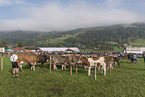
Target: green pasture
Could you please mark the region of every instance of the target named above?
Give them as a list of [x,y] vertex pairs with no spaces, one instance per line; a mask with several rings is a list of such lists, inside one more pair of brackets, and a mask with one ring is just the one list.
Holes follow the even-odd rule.
[[49,65],[48,63],[44,64],[44,68],[41,68],[41,65],[39,64],[36,65],[36,71],[31,71],[29,67],[30,66],[25,65],[23,66],[24,72],[19,71],[19,74],[20,78],[12,78],[12,69],[11,64],[9,60],[9,57],[5,57],[7,58],[4,58],[4,69],[0,74],[0,96],[3,97],[57,97],[61,96],[68,97],[143,97],[145,94],[145,65],[142,58],[139,59],[139,64],[135,64],[129,63],[128,64],[127,59],[122,59],[121,62],[121,67],[119,68],[115,66],[113,70],[111,72],[107,70],[107,74],[105,77],[97,71],[97,78],[95,81],[94,76],[94,69],[91,70],[91,74],[88,78],[88,74],[87,70],[83,69],[82,68],[82,72],[78,67],[78,72],[76,75],[74,69],[73,72],[72,76],[70,75],[69,66],[66,71],[64,69],[62,72],[61,68],[55,71],[54,72],[53,68],[51,74],[49,71]]
[[[65,41],[64,40],[69,38],[72,37],[70,38],[75,37],[80,33],[79,31],[78,33],[77,33],[73,35],[67,34],[69,35],[63,35],[60,37],[55,39],[51,39],[48,43],[64,43]],[[81,32],[81,33],[82,33],[83,32]]]
[[144,46],[145,46],[145,39],[138,38],[140,39],[136,39],[136,41],[131,43],[133,46],[139,46],[137,47]]
[[49,43],[64,43],[65,41],[64,40],[71,37],[74,37],[78,34],[74,35],[67,35],[60,37],[56,39],[51,39]]

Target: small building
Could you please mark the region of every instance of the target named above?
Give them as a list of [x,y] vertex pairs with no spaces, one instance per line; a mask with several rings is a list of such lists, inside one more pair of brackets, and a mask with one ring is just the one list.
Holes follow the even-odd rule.
[[1,43],[0,44],[0,52],[3,52],[4,54],[5,50],[5,45]]
[[23,52],[37,52],[35,51],[40,50],[40,48],[38,47],[26,46],[24,47],[17,47],[13,49],[14,51]]
[[76,47],[40,47],[39,46],[40,50],[47,52],[62,52],[71,51],[76,52],[80,52],[78,48]]
[[122,44],[126,47],[132,47],[132,45],[130,44]]

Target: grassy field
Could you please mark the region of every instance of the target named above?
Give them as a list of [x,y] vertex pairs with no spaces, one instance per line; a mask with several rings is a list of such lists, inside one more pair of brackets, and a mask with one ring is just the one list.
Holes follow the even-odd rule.
[[131,43],[132,45],[140,47],[141,46],[145,46],[145,39],[142,39],[140,38],[138,39],[134,42]]
[[25,96],[32,97],[51,97],[49,96],[56,97],[60,96],[69,97],[74,97],[72,96],[79,97],[95,97],[143,97],[145,94],[145,65],[142,58],[139,59],[139,64],[137,64],[127,63],[127,59],[122,59],[121,62],[121,66],[120,68],[116,67],[111,71],[107,71],[107,76],[105,77],[97,71],[97,80],[94,80],[94,69],[92,69],[91,76],[87,77],[87,71],[83,69],[82,71],[78,70],[78,74],[75,74],[75,70],[73,70],[73,73],[71,77],[69,69],[68,67],[66,71],[62,71],[61,69],[56,70],[56,71],[52,70],[51,74],[49,71],[49,64],[45,64],[45,67],[42,69],[40,64],[37,64],[36,69],[36,71],[31,71],[29,67],[27,66],[23,66],[24,71],[26,72],[21,72],[20,70],[19,74],[20,78],[12,78],[12,69],[11,64],[8,57],[4,58],[4,71],[0,71],[0,82],[1,80],[0,87],[0,96],[3,97],[27,97]]
[[65,41],[64,40],[71,37],[71,38],[74,37],[79,34],[79,32],[73,35],[67,35],[54,39],[50,40],[49,44],[50,43],[64,43]]

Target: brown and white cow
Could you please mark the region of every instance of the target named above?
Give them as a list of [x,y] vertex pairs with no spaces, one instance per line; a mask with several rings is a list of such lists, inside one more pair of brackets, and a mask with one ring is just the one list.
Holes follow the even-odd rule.
[[112,68],[113,70],[113,65],[115,64],[119,65],[117,66],[120,67],[120,58],[114,55],[107,55],[109,56],[104,56],[106,57],[107,69],[107,71],[110,67],[110,72]]
[[80,62],[81,60],[83,65],[87,65],[88,67],[88,76],[90,76],[91,67],[92,69],[95,65],[96,67],[99,66],[99,67],[102,66],[101,70],[104,69],[104,76],[106,76],[106,61],[105,57],[101,56],[103,57],[95,58],[84,58],[86,57],[80,58]]
[[54,64],[53,65],[54,70],[56,70],[57,69],[56,64],[65,64],[63,65],[62,66],[62,71],[64,67],[66,71],[66,65],[70,64],[70,60],[69,57],[65,56],[61,56],[57,54],[54,54],[53,57]]
[[114,60],[113,56],[105,56],[106,60],[106,64],[107,69],[108,71],[109,67],[111,72],[111,69],[113,69]]
[[120,66],[120,58],[119,57],[114,55],[113,59],[114,57],[114,61],[115,65],[117,64],[119,68]]
[[32,65],[31,66],[31,71],[33,69],[35,72],[35,67],[37,59],[37,56],[35,55],[21,54],[15,54],[18,55],[18,61],[20,65],[21,70],[24,71],[22,67],[23,62],[24,63]]

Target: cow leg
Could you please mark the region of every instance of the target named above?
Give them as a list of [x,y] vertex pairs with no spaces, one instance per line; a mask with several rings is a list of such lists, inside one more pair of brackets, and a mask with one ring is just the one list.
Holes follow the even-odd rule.
[[35,64],[33,67],[33,71],[35,71]]
[[35,68],[36,62],[32,62],[34,63],[30,63],[32,64],[31,69],[32,71],[32,68],[34,72],[35,70]]
[[117,62],[115,62],[115,65],[117,65]]
[[101,66],[99,65],[98,70],[100,73],[100,70]]
[[23,73],[24,71],[22,67],[22,65],[20,65],[20,67],[22,71]]
[[34,69],[32,70],[36,71],[35,70],[36,61],[34,64]]
[[54,71],[56,68],[55,67],[57,66],[53,64]]
[[66,69],[66,65],[62,65],[62,71],[64,67],[65,71]]
[[75,69],[75,66],[73,66],[73,69]]
[[104,67],[102,65],[101,72],[102,75],[103,71]]
[[43,69],[43,62],[41,62],[41,65]]
[[31,66],[31,71],[33,68],[33,66]]
[[57,68],[55,64],[53,66],[54,70],[57,70]]
[[101,73],[103,73],[103,68],[104,70],[104,76],[106,76],[106,63],[102,63],[101,66],[102,64]]
[[58,69],[57,68],[55,64],[54,66],[54,70]]
[[57,70],[56,63],[58,63],[54,61],[53,65],[53,69],[56,70]]
[[66,65],[64,65],[64,69],[66,70]]
[[64,67],[64,66],[63,64],[62,67],[62,71]]
[[66,65],[68,65],[66,61],[65,63],[64,68],[66,71]]
[[120,62],[118,60],[117,64],[119,68],[120,66]]
[[32,65],[31,68],[31,70],[35,71],[35,65]]
[[28,63],[30,67],[31,69],[31,64]]
[[111,63],[111,69],[113,69],[113,65]]
[[85,70],[87,69],[87,66],[84,66]]
[[[80,71],[82,71],[82,67],[81,65],[80,67]],[[82,65],[82,63],[80,64]]]
[[104,71],[104,76],[106,76],[106,63],[103,63]]
[[112,66],[110,63],[110,71],[111,73]]
[[88,67],[88,76],[90,76],[91,72],[91,68],[93,67]]
[[111,67],[109,66],[111,65],[107,64],[107,70]]
[[32,64],[31,66],[31,70],[35,70],[32,68],[34,68]]

